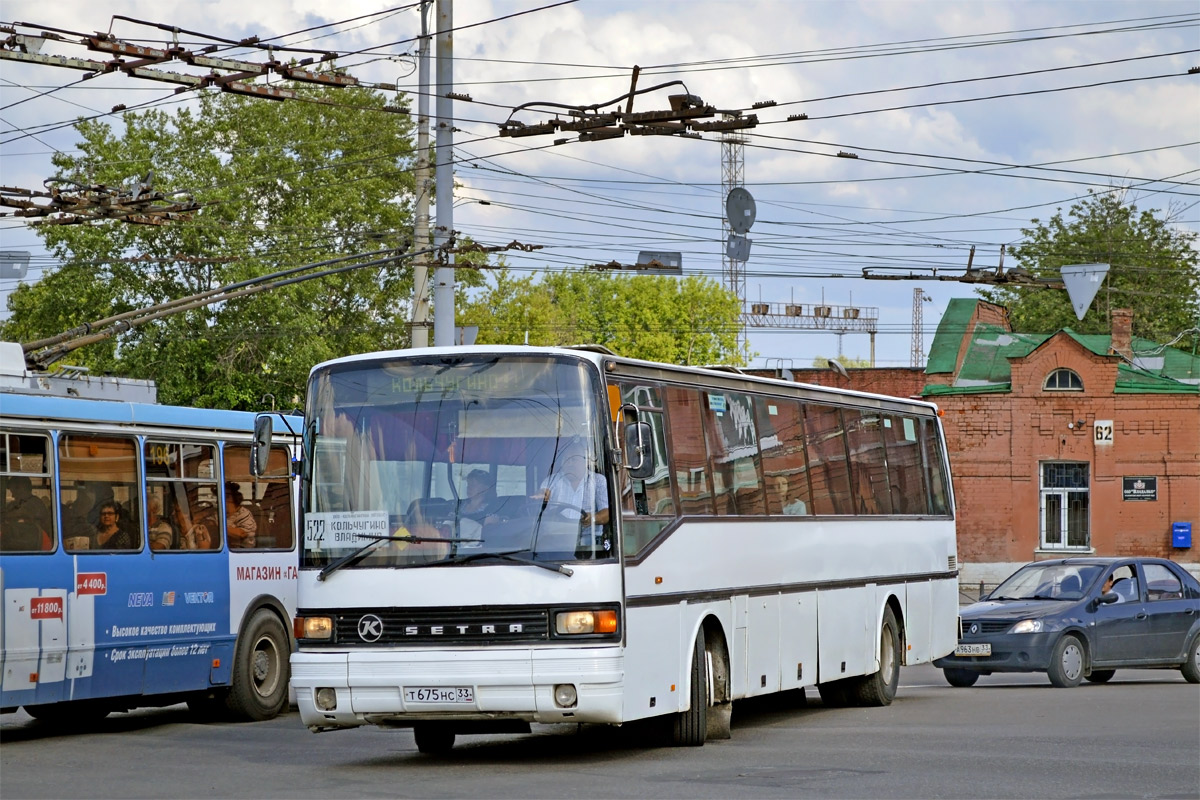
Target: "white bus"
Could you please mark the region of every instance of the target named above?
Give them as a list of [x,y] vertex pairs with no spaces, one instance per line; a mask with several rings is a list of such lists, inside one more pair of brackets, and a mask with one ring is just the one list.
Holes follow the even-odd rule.
[[528,730],[529,723],[623,723],[656,716],[670,717],[670,739],[684,746],[728,735],[732,700],[816,685],[827,705],[891,703],[901,664],[924,663],[953,651],[957,638],[957,564],[952,492],[937,408],[927,403],[747,376],[730,370],[689,368],[625,359],[594,347],[542,348],[495,346],[385,352],[338,359],[313,368],[306,407],[301,559],[292,679],[303,722],[314,732],[359,726],[413,727],[421,752],[446,751],[457,734]]

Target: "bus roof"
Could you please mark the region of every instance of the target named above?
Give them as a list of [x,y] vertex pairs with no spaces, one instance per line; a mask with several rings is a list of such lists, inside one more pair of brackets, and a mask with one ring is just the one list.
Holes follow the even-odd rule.
[[[635,359],[615,355],[593,345],[550,347],[538,347],[507,345],[472,345],[383,351],[359,354],[326,361],[315,365],[309,375],[335,365],[366,361],[424,357],[486,355],[566,355],[590,361],[608,373],[641,372],[649,370],[678,375],[689,375],[714,385],[729,388],[739,387],[752,392],[756,386],[763,390],[784,388],[829,396],[903,404],[927,413],[937,414],[937,405],[919,398],[891,396],[739,373],[723,367],[708,367],[686,366]],[[612,367],[605,369],[605,363],[612,363]]]
[[[57,397],[5,392],[0,394],[0,409],[6,419],[42,420],[141,425],[184,428],[195,430],[225,430],[252,431],[257,414],[253,412],[198,408],[142,403]],[[272,414],[274,431],[281,434],[300,432],[302,424],[300,418],[289,415],[293,431],[289,431],[280,414]]]

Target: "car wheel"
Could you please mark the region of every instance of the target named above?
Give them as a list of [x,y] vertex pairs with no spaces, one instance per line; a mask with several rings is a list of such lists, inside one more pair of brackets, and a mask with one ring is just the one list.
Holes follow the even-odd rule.
[[945,678],[950,685],[956,687],[965,688],[973,686],[977,681],[979,677],[979,673],[972,670],[953,668],[944,668],[943,671]]
[[1092,683],[1107,683],[1115,674],[1115,670],[1093,670],[1091,673],[1085,676],[1086,680]]
[[1193,639],[1187,651],[1187,658],[1182,666],[1181,671],[1184,677],[1188,682],[1193,684],[1200,683],[1200,632]]
[[1085,655],[1082,643],[1077,636],[1069,634],[1061,637],[1053,649],[1048,670],[1048,676],[1052,685],[1061,688],[1067,688],[1079,685],[1083,677],[1085,662]]

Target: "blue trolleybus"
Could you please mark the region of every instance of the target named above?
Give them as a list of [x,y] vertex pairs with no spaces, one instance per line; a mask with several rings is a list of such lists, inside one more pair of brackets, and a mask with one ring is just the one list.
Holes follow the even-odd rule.
[[0,536],[0,663],[3,713],[22,708],[43,720],[76,721],[119,710],[187,701],[194,710],[227,711],[245,719],[267,719],[285,708],[288,698],[291,617],[295,609],[297,558],[289,425],[298,432],[298,421],[275,414],[276,435],[265,472],[251,476],[250,453],[254,414],[156,405],[152,383],[76,375],[27,374],[18,345],[0,346]]

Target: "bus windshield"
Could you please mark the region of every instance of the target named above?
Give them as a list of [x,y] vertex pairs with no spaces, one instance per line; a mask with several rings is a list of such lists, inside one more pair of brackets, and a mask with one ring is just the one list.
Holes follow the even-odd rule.
[[301,567],[322,569],[321,578],[335,569],[393,567],[399,568],[576,561],[614,558],[616,546],[610,516],[610,472],[598,408],[599,377],[586,362],[563,356],[508,356],[471,354],[357,360],[318,370],[311,379],[305,440],[304,539]]

